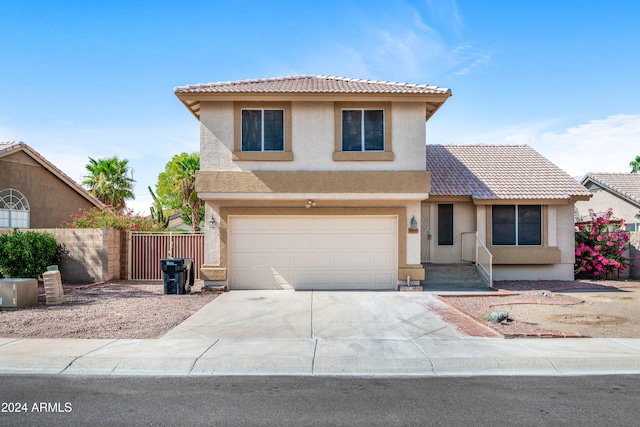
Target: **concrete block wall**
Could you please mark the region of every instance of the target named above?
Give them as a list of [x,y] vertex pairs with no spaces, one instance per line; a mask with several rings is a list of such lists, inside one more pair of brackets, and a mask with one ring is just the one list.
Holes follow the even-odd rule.
[[59,268],[64,283],[91,283],[107,281],[108,277],[105,271],[108,266],[108,253],[104,250],[105,234],[109,231],[103,229],[56,229],[34,230],[51,232],[57,240],[59,247]]
[[120,279],[120,230],[105,227],[98,229],[39,229],[31,231],[44,231],[52,233],[58,242],[60,259],[58,265],[64,283],[75,284],[87,284]]
[[[61,273],[63,283],[76,284],[87,284],[120,279],[120,230],[105,227],[98,229],[64,229],[60,228],[42,229],[29,229],[29,231],[52,233],[58,244],[58,267]],[[13,232],[13,229],[1,229],[0,233]]]

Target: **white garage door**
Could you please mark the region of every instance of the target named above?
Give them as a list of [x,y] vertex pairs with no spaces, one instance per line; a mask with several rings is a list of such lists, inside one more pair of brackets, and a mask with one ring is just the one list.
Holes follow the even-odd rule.
[[231,217],[229,229],[229,280],[231,289],[394,289],[397,283],[397,218],[390,217]]

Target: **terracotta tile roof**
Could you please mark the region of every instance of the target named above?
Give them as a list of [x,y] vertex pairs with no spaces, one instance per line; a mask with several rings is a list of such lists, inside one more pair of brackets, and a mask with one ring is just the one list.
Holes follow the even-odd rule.
[[20,141],[11,141],[7,142],[0,142],[0,158],[8,155],[15,151],[23,151],[64,182],[97,207],[103,207],[102,202],[77,183],[62,171],[25,143]]
[[280,77],[273,78],[211,83],[180,86],[174,88],[175,94],[182,93],[340,93],[405,94],[451,94],[450,89],[422,84],[413,84],[382,81],[355,79],[321,75],[313,76],[304,75],[300,76]]
[[471,196],[476,199],[566,199],[570,196],[589,197],[590,192],[565,172],[531,148],[525,145],[427,145],[427,170],[431,171],[432,190],[430,195],[449,196]]
[[636,202],[636,203],[640,203],[640,174],[626,173],[589,173],[581,180],[582,184],[586,184],[589,180],[621,196]]

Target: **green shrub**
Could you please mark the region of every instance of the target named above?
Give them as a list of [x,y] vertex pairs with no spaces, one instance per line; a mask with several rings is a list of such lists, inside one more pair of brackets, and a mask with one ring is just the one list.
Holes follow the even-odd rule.
[[43,233],[31,231],[15,231],[11,233],[0,235],[0,274],[5,277],[16,278],[38,278],[46,271],[46,267],[54,263],[56,258],[57,248],[57,243],[54,237],[51,233]]

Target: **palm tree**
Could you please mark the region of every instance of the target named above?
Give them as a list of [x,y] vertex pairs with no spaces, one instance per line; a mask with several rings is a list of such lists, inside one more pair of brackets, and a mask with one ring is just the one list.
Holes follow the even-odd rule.
[[184,156],[178,159],[176,163],[177,168],[176,172],[174,185],[176,190],[182,194],[183,204],[189,207],[191,211],[191,219],[193,232],[199,232],[201,219],[199,209],[203,206],[204,202],[198,198],[195,188],[196,173],[200,168],[200,156],[198,152],[193,154]]
[[82,185],[88,188],[89,192],[97,198],[103,203],[110,206],[115,210],[120,212],[126,205],[126,200],[131,200],[135,198],[133,191],[133,183],[132,172],[126,159],[121,160],[115,157],[96,160],[89,156],[89,162],[85,167],[89,173],[83,177]]
[[636,173],[640,172],[640,156],[636,156],[635,158],[629,165],[632,169],[631,173]]

